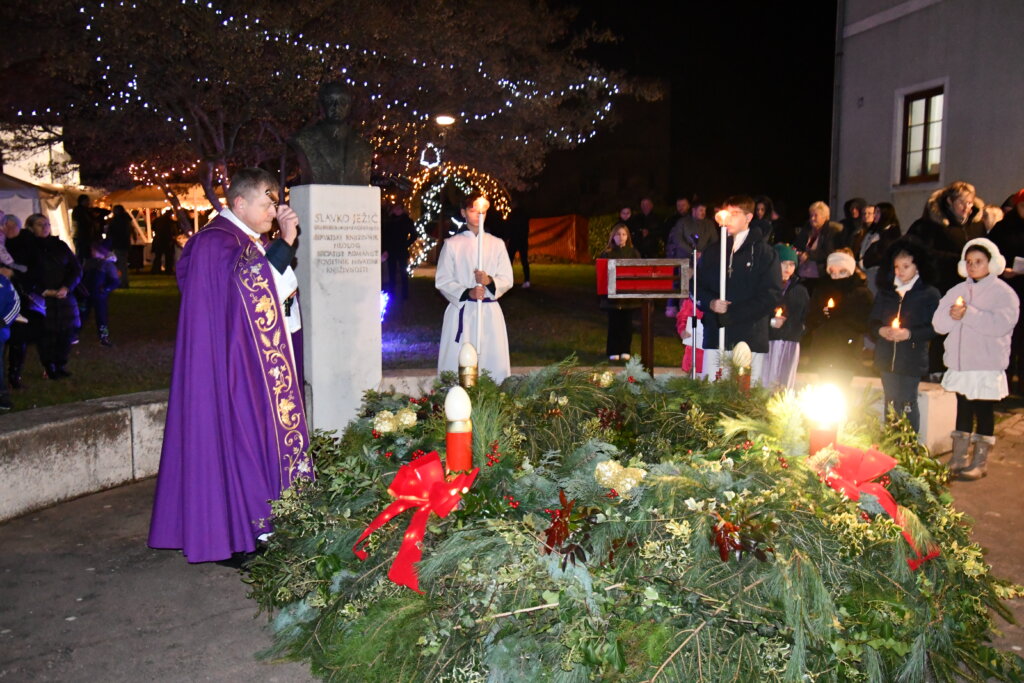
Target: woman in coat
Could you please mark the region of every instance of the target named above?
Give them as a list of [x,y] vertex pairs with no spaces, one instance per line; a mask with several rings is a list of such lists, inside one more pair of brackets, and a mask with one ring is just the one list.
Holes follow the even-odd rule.
[[[932,319],[936,332],[946,335],[943,359],[947,369],[942,381],[943,388],[957,393],[956,429],[952,432],[953,454],[947,466],[962,479],[975,480],[987,475],[987,457],[994,445],[994,404],[1009,393],[1005,370],[1008,364],[1012,332],[1019,315],[1019,300],[1011,287],[998,277],[1005,268],[1005,260],[994,243],[986,238],[975,238],[964,244],[958,270],[966,279],[949,290],[940,301]],[[972,442],[974,446],[973,454],[967,453]]]
[[51,235],[50,221],[41,214],[32,214],[25,222],[26,227],[37,237],[35,260],[29,267],[28,273],[34,295],[42,297],[45,303],[45,322],[39,345],[39,354],[48,379],[61,379],[71,375],[67,368],[73,336],[80,326],[78,305],[72,293],[81,279],[81,266],[69,247],[59,238]]
[[906,414],[915,432],[920,429],[920,416],[918,404],[918,387],[921,376],[927,373],[929,341],[935,336],[932,319],[940,298],[939,291],[932,284],[934,276],[930,261],[923,246],[915,240],[905,239],[893,243],[887,251],[876,277],[877,294],[872,307],[869,328],[875,341],[874,363],[881,376],[885,407],[893,406],[897,413]]

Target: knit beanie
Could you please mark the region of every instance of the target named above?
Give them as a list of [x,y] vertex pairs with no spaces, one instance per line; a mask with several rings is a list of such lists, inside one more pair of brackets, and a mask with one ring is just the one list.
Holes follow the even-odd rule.
[[778,255],[780,261],[787,261],[798,262],[798,255],[796,250],[792,245],[781,243],[773,245]]
[[837,251],[830,254],[827,258],[826,267],[836,266],[840,266],[852,274],[856,272],[856,261],[852,255],[844,251]]

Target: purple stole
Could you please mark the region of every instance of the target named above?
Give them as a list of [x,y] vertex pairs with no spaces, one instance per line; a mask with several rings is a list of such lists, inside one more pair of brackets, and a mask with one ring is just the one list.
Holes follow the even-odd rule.
[[269,262],[254,242],[244,248],[234,268],[234,280],[240,294],[246,311],[253,343],[258,351],[262,382],[274,419],[274,430],[282,490],[288,487],[297,476],[314,477],[312,465],[308,454],[309,434],[304,411],[302,393],[289,344],[290,334],[281,315]]

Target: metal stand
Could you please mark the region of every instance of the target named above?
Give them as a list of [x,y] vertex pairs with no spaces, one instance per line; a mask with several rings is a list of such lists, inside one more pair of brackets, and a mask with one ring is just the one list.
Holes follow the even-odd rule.
[[653,299],[644,299],[641,308],[641,359],[644,369],[653,376],[654,358],[653,310]]

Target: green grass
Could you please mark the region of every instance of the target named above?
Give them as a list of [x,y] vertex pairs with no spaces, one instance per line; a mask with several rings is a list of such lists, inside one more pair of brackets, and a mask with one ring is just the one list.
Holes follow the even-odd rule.
[[[583,365],[607,362],[605,351],[607,316],[598,306],[593,265],[531,264],[531,288],[525,290],[517,285],[523,281],[522,272],[518,265],[514,267],[517,286],[501,299],[509,337],[512,366],[538,366],[561,361],[574,352]],[[409,301],[394,301],[384,323],[385,368],[436,368],[438,342],[446,300],[434,289],[432,276],[411,278]],[[675,329],[675,320],[664,317],[664,302],[657,301],[654,310],[655,348],[655,365],[678,366],[683,352]],[[639,323],[640,315],[638,310],[632,352],[638,355],[640,348]]]
[[[110,298],[110,328],[114,347],[102,347],[97,340],[94,321],[90,320],[82,331],[80,343],[73,347],[68,368],[74,376],[60,381],[44,380],[35,347],[30,347],[23,375],[24,388],[10,392],[15,410],[19,410],[168,387],[170,378],[179,301],[175,280],[169,275],[131,274],[131,288],[118,290]],[[532,288],[526,291],[517,286],[501,300],[508,328],[512,366],[536,366],[557,362],[574,353],[584,365],[605,362],[606,314],[598,308],[592,265],[537,264],[531,267]],[[383,325],[385,351],[383,359],[384,368],[436,368],[438,341],[446,302],[434,289],[432,276],[411,278],[409,301],[394,301]],[[678,366],[682,351],[672,320],[664,317],[662,302],[655,304],[655,365]],[[638,354],[640,344],[638,311],[633,351]],[[517,284],[523,280],[519,265],[515,267]]]

